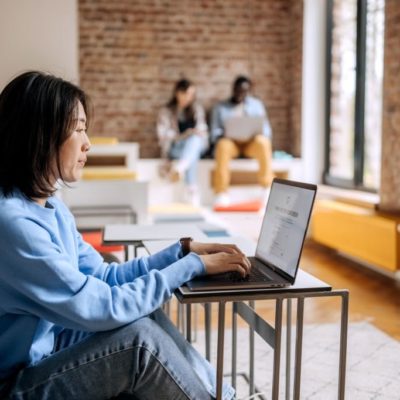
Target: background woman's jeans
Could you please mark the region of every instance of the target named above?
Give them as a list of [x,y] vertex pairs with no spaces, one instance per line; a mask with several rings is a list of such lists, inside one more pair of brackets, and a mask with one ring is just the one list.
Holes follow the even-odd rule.
[[[9,397],[10,399],[39,400],[71,400],[110,399],[115,398],[149,400],[175,400],[186,399],[207,400],[215,397],[215,371],[205,359],[187,342],[161,310],[158,310],[148,317],[136,321],[122,328],[93,334],[70,330],[63,331],[57,339],[54,353],[34,366],[23,369],[17,376]],[[234,395],[234,389],[224,384],[224,399],[231,399]]]
[[193,135],[189,137],[173,143],[169,151],[169,156],[171,159],[182,160],[187,167],[185,173],[185,183],[188,185],[192,185],[196,184],[198,162],[201,156],[206,149],[207,145],[205,138],[197,135]]

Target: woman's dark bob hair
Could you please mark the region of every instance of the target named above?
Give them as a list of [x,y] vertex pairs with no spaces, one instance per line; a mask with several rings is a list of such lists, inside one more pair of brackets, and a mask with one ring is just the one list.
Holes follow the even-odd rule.
[[[175,84],[172,96],[170,100],[168,101],[167,106],[169,108],[176,114],[178,104],[177,93],[180,92],[186,92],[190,87],[194,86],[193,82],[185,78],[178,80]],[[186,119],[195,121],[195,113],[193,103],[190,103],[183,111]]]
[[32,200],[51,196],[54,192],[54,168],[58,168],[58,175],[62,178],[60,159],[60,150],[62,145],[73,131],[77,120],[78,102],[82,104],[88,119],[89,99],[83,90],[73,84],[55,76],[35,71],[31,71],[19,75],[8,84],[0,94],[0,186],[5,196],[9,195],[16,189],[20,190],[26,197]]

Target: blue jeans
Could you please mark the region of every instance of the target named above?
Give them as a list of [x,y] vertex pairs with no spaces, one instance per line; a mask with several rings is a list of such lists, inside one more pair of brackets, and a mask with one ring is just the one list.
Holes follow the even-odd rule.
[[[157,310],[148,317],[143,318],[121,328],[110,331],[94,333],[65,330],[58,337],[53,354],[34,366],[21,370],[16,378],[8,398],[30,400],[92,400],[105,399],[180,400],[194,399],[199,400],[209,400],[215,398],[215,371],[207,361],[187,342],[161,310]],[[224,400],[233,399],[234,389],[224,383]]]
[[171,159],[180,160],[184,160],[188,166],[185,172],[185,183],[188,185],[192,185],[196,184],[196,180],[197,172],[198,161],[201,157],[206,148],[206,141],[204,138],[197,135],[192,135],[185,139],[175,142],[172,144],[168,154]]

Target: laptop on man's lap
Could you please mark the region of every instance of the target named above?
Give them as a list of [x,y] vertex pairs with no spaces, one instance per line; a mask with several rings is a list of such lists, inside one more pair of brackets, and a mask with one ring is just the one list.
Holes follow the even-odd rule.
[[262,134],[263,130],[264,117],[260,116],[235,116],[227,118],[224,124],[225,137],[229,138],[236,141],[242,142],[246,142],[252,139],[256,134]]
[[252,264],[251,272],[249,276],[245,278],[240,277],[237,273],[227,273],[200,277],[186,283],[187,287],[192,291],[234,290],[238,290],[287,287],[294,283],[299,266],[300,259],[317,189],[316,185],[309,184],[279,179],[274,179],[272,185],[259,237],[255,257],[248,257]]

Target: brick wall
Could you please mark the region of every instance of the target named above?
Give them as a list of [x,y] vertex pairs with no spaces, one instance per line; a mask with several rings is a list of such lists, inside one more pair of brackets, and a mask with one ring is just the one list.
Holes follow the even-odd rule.
[[397,0],[386,0],[386,5],[385,16],[386,22],[385,26],[384,87],[383,112],[382,162],[381,169],[380,208],[384,210],[393,210],[400,211],[400,2]]
[[159,1],[149,0],[122,1],[116,0],[79,0],[80,30],[80,68],[81,86],[91,95],[95,108],[95,116],[89,132],[93,135],[107,136],[114,135],[123,140],[140,142],[142,157],[154,157],[160,155],[155,132],[156,111],[170,96],[174,82],[181,77],[187,77],[197,84],[199,100],[207,107],[229,95],[233,78],[239,74],[248,74],[255,82],[255,94],[261,98],[267,106],[274,134],[274,148],[300,154],[301,59],[302,0],[204,0],[200,1],[182,0]]

